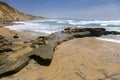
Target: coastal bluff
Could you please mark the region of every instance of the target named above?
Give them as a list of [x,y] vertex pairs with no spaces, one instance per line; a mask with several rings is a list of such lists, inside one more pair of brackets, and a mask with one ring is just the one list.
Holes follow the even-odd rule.
[[44,17],[37,17],[32,15],[26,14],[12,7],[6,3],[2,1],[0,1],[0,26],[8,25],[13,24],[10,22],[16,21],[20,21],[31,20],[40,19],[44,19]]
[[54,59],[54,54],[56,50],[57,46],[64,42],[68,41],[75,38],[95,37],[98,37],[104,35],[120,35],[120,32],[112,31],[107,31],[103,28],[67,28],[63,30],[64,31],[54,33],[48,36],[41,36],[37,38],[34,38],[34,40],[27,40],[26,42],[25,38],[22,42],[19,35],[17,35],[17,37],[12,36],[14,37],[13,38],[8,40],[3,36],[2,35],[0,36],[2,45],[0,47],[0,65],[0,78],[12,75],[18,72],[28,65],[30,61],[31,60],[35,60],[37,64],[41,65],[42,66],[49,66],[51,64],[53,57]]

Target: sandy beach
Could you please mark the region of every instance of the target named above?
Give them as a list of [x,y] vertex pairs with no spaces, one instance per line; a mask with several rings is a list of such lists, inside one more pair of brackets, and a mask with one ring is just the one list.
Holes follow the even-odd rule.
[[58,46],[57,46],[54,57],[50,66],[42,66],[38,64],[33,60],[30,60],[28,65],[19,72],[11,76],[6,77],[1,79],[0,80],[120,80],[120,49],[120,45],[116,43],[114,43],[98,40],[94,38],[79,38],[77,39],[73,39],[69,41],[63,43]]

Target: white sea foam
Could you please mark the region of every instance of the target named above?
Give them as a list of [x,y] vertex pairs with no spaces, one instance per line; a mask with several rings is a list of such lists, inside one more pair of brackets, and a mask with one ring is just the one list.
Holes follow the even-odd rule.
[[120,43],[120,40],[109,39],[105,38],[95,38],[97,39],[110,42],[119,43]]
[[57,23],[66,23],[66,21],[64,21],[60,20],[60,22],[58,19]]
[[[74,27],[82,27],[80,26],[85,27],[90,27],[89,25],[92,24],[99,24],[97,27],[103,27],[106,28],[106,29],[112,31],[110,30],[120,31],[120,26],[119,28],[120,22],[120,20],[116,20],[104,21],[97,20],[93,21],[84,21],[70,20],[60,20],[55,19],[51,20],[35,20],[31,21],[19,22],[13,22],[17,25],[8,26],[6,27],[11,29],[14,30],[20,31],[24,30],[25,32],[25,30],[37,32],[42,32],[50,34],[51,33],[63,30],[63,29],[71,26]],[[113,26],[107,26],[110,25],[116,25],[112,27]],[[94,27],[95,27],[97,26],[91,26]]]
[[[120,20],[116,20],[102,21],[98,20],[90,21],[84,21],[70,20],[58,20],[54,19],[52,20],[41,20],[29,21],[32,22],[53,22],[54,21],[58,23],[67,23],[73,25],[82,25],[95,24],[100,24],[102,26],[107,26],[112,25],[116,26],[120,25]],[[18,23],[19,23],[19,22],[18,21]]]
[[[63,29],[58,29],[64,26],[61,26],[58,25],[57,27],[56,25],[52,26],[53,25],[47,24],[38,23],[35,21],[31,21],[29,22],[13,22],[17,24],[18,25],[6,26],[6,28],[9,28],[13,30],[20,31],[26,31],[39,32],[50,34],[56,32]],[[56,21],[54,20],[49,20],[50,21]],[[41,21],[41,20],[40,19],[40,21]],[[39,21],[38,20],[38,22],[39,22]],[[45,22],[45,21],[44,20],[44,22]],[[48,20],[47,20],[47,21],[48,21]]]
[[116,20],[104,21],[94,20],[96,21],[79,21],[71,20],[67,20],[68,23],[72,25],[81,25],[94,24],[100,24],[102,26],[115,25],[120,25],[120,20]]

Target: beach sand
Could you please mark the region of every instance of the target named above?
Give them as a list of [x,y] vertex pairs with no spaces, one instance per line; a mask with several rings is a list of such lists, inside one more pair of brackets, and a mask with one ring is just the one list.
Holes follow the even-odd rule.
[[14,35],[15,37],[16,33],[19,37],[19,41],[23,41],[32,40],[36,38],[37,37],[39,36],[35,36],[31,34],[33,33],[27,32],[23,32],[19,31],[11,30],[8,28],[1,27],[0,30],[0,35],[4,36],[6,38],[11,40],[11,38],[12,40]]
[[0,80],[120,80],[120,45],[116,43],[114,43],[98,40],[94,38],[76,38],[78,39],[73,39],[69,41],[65,42],[64,42],[58,46],[57,46],[54,57],[50,66],[41,66],[34,61],[35,60],[30,60],[29,64],[19,72],[11,76],[6,77],[1,79]]

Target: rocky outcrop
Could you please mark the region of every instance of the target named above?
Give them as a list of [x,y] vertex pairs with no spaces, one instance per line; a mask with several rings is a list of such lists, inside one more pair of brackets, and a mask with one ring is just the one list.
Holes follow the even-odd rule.
[[[57,45],[61,44],[61,43],[72,39],[75,38],[91,37],[105,35],[114,34],[114,35],[119,34],[119,32],[111,31],[107,31],[103,28],[67,28],[61,32],[57,32],[52,34],[48,36],[41,36],[36,39],[37,40],[30,41],[30,47],[34,48],[33,49],[33,50],[24,54],[20,53],[17,54],[21,54],[15,58],[17,59],[12,60],[10,59],[10,55],[3,54],[1,59],[1,61],[4,61],[1,63],[0,70],[0,77],[3,77],[11,75],[19,71],[28,64],[30,59],[34,59],[38,64],[45,66],[49,66],[54,55],[55,50]],[[3,37],[0,38],[4,39]],[[9,45],[8,43],[7,45]],[[1,58],[1,54],[0,56]],[[7,60],[4,60],[5,59]]]
[[0,53],[8,52],[13,51],[11,47],[11,45],[12,43],[7,40],[1,35],[0,36]]
[[120,32],[114,31],[107,31],[103,28],[67,28],[62,31],[60,32],[70,34],[75,36],[78,37],[83,37],[88,36],[89,37],[94,36],[98,37],[102,35],[120,35]]
[[74,34],[77,33],[77,35],[84,36],[82,37],[87,36],[101,36],[106,30],[103,28],[67,28],[63,30],[62,33]]
[[[26,43],[25,42],[21,42],[20,39],[19,40],[20,36],[18,34],[14,34],[12,37],[9,38],[9,40],[5,38],[3,35],[4,34],[4,32],[0,35],[0,79],[1,77],[8,76],[13,74],[21,70],[23,67],[25,67],[29,62],[30,59],[33,59],[36,60],[40,64],[46,66],[46,65],[49,65],[53,56],[53,48],[51,47],[51,45],[48,44],[46,44],[46,42],[44,42],[45,40],[44,39],[40,40],[41,38],[39,38],[36,42],[36,43],[32,43],[32,44],[38,45],[39,44],[39,46],[34,48],[35,50],[33,50],[31,53],[30,51],[32,50],[30,47],[30,46],[26,46]],[[25,14],[25,13],[19,11],[10,6],[7,3],[0,1],[0,27],[3,27],[3,26],[12,24],[13,21],[23,21],[23,20],[44,19],[44,17],[36,17],[36,16],[33,16],[28,14]],[[28,42],[27,45],[31,44],[31,42],[25,41]],[[43,44],[46,44],[46,45],[43,45]],[[10,38],[12,38],[11,40]],[[30,50],[28,50],[30,48]],[[26,52],[28,50],[28,52]],[[21,50],[22,52],[20,52]],[[29,54],[28,52],[30,52]],[[38,54],[37,52],[39,52]],[[13,55],[12,57],[11,55]],[[46,64],[44,64],[45,62]]]
[[[12,46],[12,43],[5,39],[4,36],[0,35],[0,73],[3,69],[2,66],[3,68],[5,64],[7,64],[8,60],[8,58],[7,60],[8,54],[6,53],[14,51],[12,50],[11,46],[12,48],[11,44]],[[9,64],[9,63],[8,62],[8,64]],[[8,67],[9,67],[10,66],[8,66]],[[6,65],[6,66],[7,66],[7,65]]]
[[[43,66],[47,66],[50,65],[51,61],[53,57],[54,52],[53,47],[54,46],[52,46],[48,43],[46,43],[46,40],[44,36],[39,37],[35,40],[30,42],[30,43],[27,44],[36,45],[39,47],[33,47],[33,49],[35,50],[26,52],[27,49],[29,49],[29,46],[28,48],[24,46],[26,45],[21,45],[22,48],[19,50],[12,49],[13,47],[11,46],[18,47],[16,46],[11,43],[12,44],[8,43],[8,39],[7,41],[3,36],[0,36],[0,40],[1,40],[0,42],[4,44],[0,44],[1,45],[0,50],[0,78],[3,77],[11,75],[16,73],[26,66],[29,62],[32,58],[33,59],[39,64]],[[9,52],[7,48],[7,50],[2,48],[2,47],[7,46],[9,46],[10,44],[10,48]],[[21,53],[18,51],[22,50],[22,52]],[[23,55],[24,50],[25,52]],[[10,52],[11,51],[13,52]]]
[[[2,71],[0,75],[0,78],[5,77],[5,76],[9,76],[12,75],[20,71],[21,69],[28,65],[29,62],[29,60],[26,61],[24,61],[24,63],[21,63],[21,64],[19,63],[20,65],[15,66],[17,65],[13,66],[14,64],[11,63],[14,63],[17,64],[17,62],[9,62],[9,61],[6,61],[6,64],[4,64],[5,66],[3,69],[2,68],[0,68],[1,70],[0,71]],[[11,68],[9,68],[10,66]],[[8,65],[7,64],[8,64]],[[7,66],[7,67],[6,67]],[[3,73],[2,73],[3,72]]]

